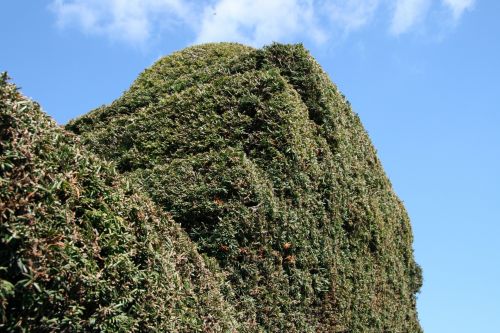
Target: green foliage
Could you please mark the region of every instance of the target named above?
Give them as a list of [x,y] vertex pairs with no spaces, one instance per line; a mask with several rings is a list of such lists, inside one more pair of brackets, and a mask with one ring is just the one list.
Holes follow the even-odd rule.
[[216,259],[225,276],[224,297],[234,308],[242,330],[268,332],[420,332],[415,305],[415,296],[421,285],[421,272],[413,257],[411,227],[406,211],[392,189],[360,120],[320,67],[301,45],[274,45],[258,50],[236,44],[222,43],[191,47],[162,59],[142,74],[121,98],[68,124],[66,128],[77,133],[87,147],[103,158],[114,162],[119,171],[180,223],[207,258]]
[[183,230],[165,213],[158,210],[153,203],[119,175],[111,164],[101,161],[81,146],[78,138],[60,128],[40,110],[39,105],[22,96],[3,73],[0,83],[0,331],[5,332],[160,332],[228,332],[239,331],[236,314],[233,308],[223,297],[224,279],[214,261],[200,256],[195,247]]

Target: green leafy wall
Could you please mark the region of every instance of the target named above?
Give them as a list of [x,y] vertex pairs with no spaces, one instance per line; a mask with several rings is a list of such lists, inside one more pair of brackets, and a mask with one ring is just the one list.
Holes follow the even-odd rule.
[[77,133],[87,147],[105,160],[112,161],[123,175],[182,225],[201,253],[217,261],[225,277],[224,297],[234,308],[242,331],[284,332],[421,332],[414,303],[422,281],[421,272],[413,257],[411,228],[407,213],[394,192],[365,130],[347,101],[302,45],[272,45],[258,50],[237,44],[223,43],[191,47],[164,58],[142,73],[126,93],[110,105],[99,108],[67,125],[67,129]]

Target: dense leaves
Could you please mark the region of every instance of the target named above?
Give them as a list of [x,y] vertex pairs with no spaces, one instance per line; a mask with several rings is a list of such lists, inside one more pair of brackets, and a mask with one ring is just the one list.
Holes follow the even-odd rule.
[[320,67],[301,45],[274,45],[258,50],[236,44],[224,43],[192,47],[163,58],[144,72],[121,98],[70,123],[67,128],[78,134],[87,147],[103,158],[112,161],[131,183],[148,193],[153,200],[180,223],[207,258],[215,259],[225,274],[224,297],[234,308],[242,330],[272,332],[420,332],[414,300],[421,284],[421,272],[413,257],[411,228],[407,213],[392,189],[360,120]]
[[[3,75],[0,83],[0,332],[80,332],[230,332],[239,330],[236,313],[223,297],[220,289],[227,289],[214,260],[201,257],[185,232],[167,214],[156,209],[153,203],[135,190],[133,185],[119,176],[112,165],[99,160],[80,145],[78,138],[60,128],[42,112],[36,103],[24,97]],[[225,290],[226,299],[231,294]]]

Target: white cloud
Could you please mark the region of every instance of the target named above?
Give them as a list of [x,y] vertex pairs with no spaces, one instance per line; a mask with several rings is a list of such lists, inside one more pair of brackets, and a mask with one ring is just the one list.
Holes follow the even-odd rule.
[[168,35],[179,31],[187,38],[193,37],[196,43],[215,41],[235,41],[258,46],[274,41],[289,42],[300,40],[312,40],[318,44],[336,38],[339,31],[347,33],[361,29],[370,25],[379,12],[384,19],[388,14],[391,18],[389,26],[390,34],[397,35],[408,33],[431,18],[429,12],[439,4],[447,6],[456,23],[464,12],[471,9],[476,0],[277,0],[52,0],[51,9],[56,15],[58,25],[62,28],[75,26],[88,34],[101,35],[113,39],[141,45],[163,34]]
[[325,15],[327,15],[329,20],[335,25],[340,27],[346,31],[350,31],[359,29],[369,23],[373,17],[380,3],[380,0],[339,0],[333,1],[325,2]]
[[347,32],[358,30],[370,22],[381,1],[382,0],[254,0],[218,0],[215,4],[205,10],[196,42],[219,41],[226,40],[243,42],[253,45],[260,45],[274,41],[283,41],[300,37],[310,38],[319,43],[325,42],[329,36],[339,30]]
[[86,33],[92,34],[105,35],[113,39],[124,40],[135,44],[147,41],[158,28],[163,28],[180,20],[186,20],[189,16],[189,6],[181,0],[54,0],[50,6],[57,16],[57,22],[60,27],[65,27],[71,25],[76,25]]
[[213,6],[207,7],[204,11],[196,42],[219,41],[238,41],[253,45],[260,45],[274,41],[285,40],[301,35],[320,41],[324,39],[324,33],[316,25],[313,1],[287,0],[220,0]]
[[462,15],[465,10],[467,10],[471,9],[474,4],[475,0],[443,0],[443,1],[451,10],[453,14],[454,19],[459,19]]
[[430,0],[396,0],[395,7],[390,29],[391,33],[398,35],[407,32],[412,28],[423,20],[429,8],[430,4]]

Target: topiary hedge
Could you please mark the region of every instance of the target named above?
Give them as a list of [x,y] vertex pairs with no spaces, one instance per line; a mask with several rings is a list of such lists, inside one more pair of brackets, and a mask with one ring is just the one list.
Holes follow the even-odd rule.
[[225,298],[234,308],[242,330],[268,332],[420,332],[415,303],[422,281],[421,272],[413,257],[411,228],[407,213],[394,192],[365,130],[347,101],[303,46],[275,44],[256,50],[232,42],[191,47],[164,58],[142,73],[126,93],[110,105],[99,108],[67,125],[67,129],[79,135],[86,146],[102,158],[112,161],[123,175],[180,223],[203,254],[216,260],[225,275],[227,288],[222,288]]

